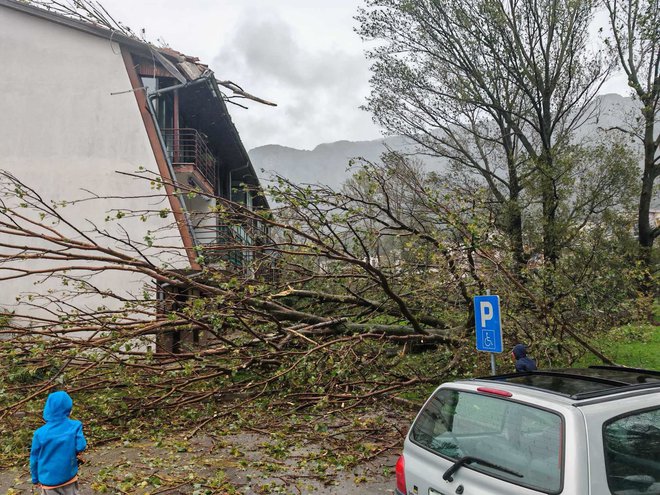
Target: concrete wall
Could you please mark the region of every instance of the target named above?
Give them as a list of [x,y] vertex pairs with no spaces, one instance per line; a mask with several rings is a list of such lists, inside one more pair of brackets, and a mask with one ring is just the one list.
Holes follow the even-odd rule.
[[[145,221],[126,217],[116,221],[116,209],[122,211],[171,208],[166,198],[139,198],[156,193],[147,181],[122,176],[116,171],[135,172],[141,167],[157,175],[157,168],[118,45],[113,42],[6,8],[0,7],[0,169],[9,171],[37,191],[48,201],[67,201],[89,196],[86,189],[100,196],[121,196],[128,199],[115,198],[85,202],[59,210],[76,224],[89,229],[92,223],[114,235],[122,236],[119,222],[132,238],[141,243],[148,230],[170,247],[160,260],[181,267],[187,266],[180,236],[170,213],[166,219],[155,216]],[[93,277],[94,284],[120,295],[140,294],[148,278],[114,271],[103,271]],[[41,292],[62,288],[56,280],[34,286],[35,278],[0,282],[0,307],[15,308],[15,295],[28,291]],[[111,299],[102,299],[98,296],[88,296],[75,302],[90,310],[99,305],[115,305]],[[99,242],[130,251],[126,247],[91,233]],[[38,261],[30,265],[44,266],[50,262]],[[155,258],[158,249],[148,251]],[[114,221],[106,221],[107,216],[115,217]]]

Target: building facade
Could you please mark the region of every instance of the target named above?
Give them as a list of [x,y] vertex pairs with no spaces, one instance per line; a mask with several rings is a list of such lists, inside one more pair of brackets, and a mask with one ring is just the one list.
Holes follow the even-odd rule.
[[[216,214],[216,197],[235,201],[253,209],[268,209],[268,203],[259,190],[259,180],[229,114],[226,103],[213,71],[195,59],[168,48],[159,48],[119,32],[12,0],[0,0],[0,51],[3,55],[3,67],[0,79],[0,170],[8,171],[50,201],[66,205],[66,216],[106,232],[116,232],[120,215],[122,236],[142,240],[146,233],[157,233],[161,246],[143,245],[143,253],[161,264],[177,270],[197,270],[212,257],[212,247],[224,244],[247,245],[258,242],[251,230]],[[145,275],[110,269],[94,275],[94,284],[107,293],[130,297],[154,282]],[[0,282],[0,308],[20,314],[18,295],[58,288],[58,280],[41,280],[36,290],[34,277],[19,278]],[[248,265],[251,250],[237,249],[223,252],[220,261],[239,270]],[[99,294],[87,294],[75,304],[91,312],[109,302]],[[164,215],[124,215],[120,212],[136,212],[159,209]],[[155,200],[154,181],[141,179],[137,175],[157,180],[161,199]],[[103,201],[75,201],[91,194]],[[169,298],[168,287],[160,287],[161,297]],[[9,267],[9,250],[5,248],[5,268]],[[45,267],[52,262],[36,260]]]

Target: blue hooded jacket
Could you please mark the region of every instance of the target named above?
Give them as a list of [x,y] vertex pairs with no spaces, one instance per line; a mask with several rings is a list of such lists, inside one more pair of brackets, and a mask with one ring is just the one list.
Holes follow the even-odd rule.
[[69,419],[73,404],[71,397],[64,390],[49,394],[42,414],[46,424],[34,432],[30,454],[30,465],[32,482],[50,486],[60,485],[72,479],[78,472],[77,454],[83,451],[87,444],[82,431],[82,422]]
[[515,368],[517,372],[521,372],[532,371],[537,370],[536,362],[530,358],[526,356],[527,347],[523,344],[518,344],[514,347],[512,352],[516,360],[515,364]]

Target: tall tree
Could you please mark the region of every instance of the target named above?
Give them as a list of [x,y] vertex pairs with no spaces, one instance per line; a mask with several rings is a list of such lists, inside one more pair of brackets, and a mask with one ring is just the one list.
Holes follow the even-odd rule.
[[502,212],[510,216],[504,223],[520,259],[522,214],[519,197],[525,181],[539,184],[543,229],[543,253],[546,260],[555,265],[559,257],[562,243],[557,217],[561,206],[559,189],[566,171],[558,157],[570,143],[573,132],[594,113],[593,99],[610,72],[612,64],[599,53],[590,51],[588,29],[594,13],[594,1],[544,0],[480,0],[473,2],[458,0],[368,0],[357,19],[362,23],[359,31],[363,38],[382,42],[369,54],[373,62],[372,92],[368,105],[377,121],[390,131],[409,135],[430,151],[472,168],[485,179]]
[[[655,239],[660,233],[660,228],[650,224],[649,216],[655,181],[660,173],[660,137],[656,126],[660,118],[660,2],[656,0],[606,0],[605,5],[609,14],[613,48],[617,53],[619,62],[626,75],[634,96],[641,102],[640,112],[641,116],[637,124],[623,130],[643,143],[644,161],[641,190],[639,198],[638,219],[640,258],[646,268],[650,268],[653,244]],[[649,275],[646,282],[650,282]]]

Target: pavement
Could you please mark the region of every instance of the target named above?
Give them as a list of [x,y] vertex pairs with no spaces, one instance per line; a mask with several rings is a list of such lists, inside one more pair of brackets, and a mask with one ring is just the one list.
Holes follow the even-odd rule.
[[[179,435],[133,442],[125,442],[91,447],[81,471],[80,495],[89,495],[99,493],[116,494],[163,495],[208,495],[319,494],[323,495],[394,494],[394,467],[397,457],[394,453],[384,453],[358,465],[347,456],[325,449],[318,442],[292,441],[264,432],[241,432],[216,436],[209,432],[189,439]],[[23,466],[0,470],[0,492],[7,495],[32,494],[27,464]]]

